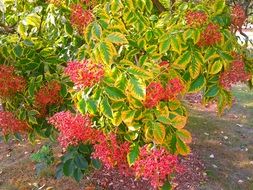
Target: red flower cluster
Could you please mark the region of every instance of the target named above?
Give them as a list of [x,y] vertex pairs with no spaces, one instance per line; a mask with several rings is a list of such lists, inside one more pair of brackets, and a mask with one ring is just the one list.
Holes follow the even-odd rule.
[[137,177],[143,177],[148,179],[151,181],[151,185],[155,188],[161,187],[166,179],[172,174],[180,170],[179,164],[176,156],[170,154],[164,149],[154,149],[150,151],[147,150],[146,147],[142,147],[140,151],[139,159],[134,163],[133,169],[135,172]]
[[219,26],[216,24],[210,23],[207,27],[201,34],[199,42],[197,43],[200,47],[203,46],[209,46],[214,45],[220,42],[222,38],[222,36],[219,30]]
[[241,28],[245,21],[247,17],[246,18],[246,14],[242,6],[240,5],[235,5],[234,7],[233,5],[231,16],[231,20],[233,21],[231,21],[234,26]]
[[130,169],[127,162],[127,155],[130,149],[130,145],[128,142],[120,143],[116,140],[116,136],[117,135],[111,134],[106,137],[107,136],[103,135],[97,138],[97,143],[95,143],[93,147],[94,149],[94,153],[93,151],[92,156],[93,158],[101,160],[103,164],[105,167],[110,168],[117,167],[119,170],[121,174],[128,175],[130,174]]
[[110,168],[117,168],[121,174],[129,176],[132,175],[136,175],[137,177],[141,177],[148,178],[153,186],[157,187],[161,186],[168,176],[170,176],[174,171],[178,172],[183,169],[180,168],[176,156],[171,155],[164,149],[158,149],[150,151],[147,151],[146,147],[142,147],[140,150],[140,154],[138,159],[135,163],[133,167],[129,167],[127,160],[127,155],[130,149],[130,144],[127,142],[122,143],[118,141],[116,135],[114,134],[105,135],[100,131],[91,127],[92,123],[90,117],[86,115],[84,116],[79,114],[75,115],[69,112],[63,112],[57,113],[49,119],[49,123],[55,126],[59,130],[60,134],[58,139],[61,145],[65,148],[71,145],[76,145],[81,142],[88,143],[86,142],[93,144],[94,151],[92,154],[92,158],[98,159],[102,162],[105,167]]
[[170,63],[167,61],[163,61],[158,65],[161,67],[169,67]]
[[191,26],[192,27],[198,27],[204,25],[207,21],[207,14],[201,11],[188,11],[186,15],[186,19],[187,25]]
[[145,107],[149,108],[153,108],[154,107],[158,104],[161,99],[162,101],[164,94],[164,89],[161,83],[155,82],[151,82],[147,88],[146,91],[146,97],[145,104],[144,102]]
[[0,111],[0,128],[2,129],[2,133],[5,135],[7,134],[11,134],[23,132],[27,131],[29,128],[28,124],[24,121],[16,119],[16,118],[13,113],[5,111]]
[[61,112],[57,113],[49,119],[49,123],[55,126],[55,128],[59,130],[59,134],[58,141],[59,141],[61,146],[64,148],[68,147],[70,145],[76,145],[81,142],[93,141],[96,140],[95,136],[93,135],[97,135],[98,132],[95,129],[91,128],[92,123],[90,117],[87,115],[83,116],[79,114],[75,115],[69,111],[65,111],[67,112]]
[[184,90],[184,87],[180,79],[176,78],[170,80],[169,81],[166,86],[165,91],[165,93],[163,99],[167,101],[172,100],[174,100],[178,95],[178,94]]
[[24,78],[16,75],[14,67],[10,66],[2,65],[0,67],[0,97],[9,97],[13,95],[18,92],[22,92],[25,88],[26,84],[26,82]]
[[86,60],[84,60],[81,62],[75,61],[69,62],[67,67],[65,68],[65,72],[70,78],[78,88],[89,87],[99,82],[104,75],[104,70],[102,65],[100,64],[95,64],[90,61]]
[[245,65],[243,61],[239,60],[234,60],[236,61],[233,61],[230,69],[224,72],[220,75],[220,85],[224,88],[228,90],[232,87],[232,85],[237,83],[239,82],[243,82],[248,81],[251,77],[251,75],[245,71]]
[[84,10],[80,4],[74,4],[76,5],[72,5],[71,9],[71,13],[70,20],[72,25],[77,28],[80,33],[82,33],[84,28],[91,22],[92,22],[93,18],[92,12],[89,10]]
[[35,96],[35,105],[40,108],[40,111],[41,115],[45,115],[47,112],[47,106],[48,106],[60,103],[62,99],[60,95],[61,85],[56,81],[51,81],[39,89]]
[[176,78],[169,80],[167,84],[165,90],[163,87],[161,83],[155,82],[150,83],[146,90],[146,99],[144,103],[144,106],[147,108],[152,108],[156,106],[162,100],[168,101],[170,100],[174,100],[178,95],[180,93],[183,91],[184,87],[180,79]]

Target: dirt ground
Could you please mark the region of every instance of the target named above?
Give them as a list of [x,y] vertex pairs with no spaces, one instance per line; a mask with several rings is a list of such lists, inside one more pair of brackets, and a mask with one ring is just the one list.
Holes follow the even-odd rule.
[[191,116],[188,122],[188,128],[192,133],[194,137],[194,142],[191,147],[196,150],[201,159],[205,165],[206,169],[206,173],[208,178],[207,182],[199,186],[197,189],[202,190],[253,190],[253,92],[248,90],[245,86],[238,86],[233,91],[236,98],[232,109],[226,112],[222,117],[218,117],[214,111],[215,107],[204,108],[196,104],[191,107],[190,115]]
[[[179,176],[187,183],[183,184],[179,181],[178,190],[253,190],[253,92],[249,92],[245,87],[240,86],[234,89],[236,100],[231,110],[227,111],[222,117],[218,117],[215,112],[215,107],[210,107],[206,108],[197,103],[188,106],[190,109],[190,116],[187,127],[193,134],[194,140],[191,146],[194,154],[185,159],[187,165],[192,165],[190,172],[194,173],[192,179],[189,173],[183,176]],[[25,142],[4,144],[0,139],[0,190],[83,190],[104,189],[127,190],[131,189],[142,190],[149,189],[146,181],[137,182],[132,179],[121,178],[113,171],[104,171],[87,176],[80,184],[69,178],[64,178],[60,180],[54,180],[53,170],[48,170],[39,177],[35,175],[34,165],[28,157],[41,146],[41,144],[33,146]],[[203,178],[202,174],[207,177],[207,181],[199,180],[195,178]],[[202,162],[206,166],[204,171],[202,167]]]

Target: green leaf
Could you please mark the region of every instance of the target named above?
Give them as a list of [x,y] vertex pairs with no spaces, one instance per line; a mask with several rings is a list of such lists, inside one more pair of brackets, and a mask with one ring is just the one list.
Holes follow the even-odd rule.
[[86,103],[84,99],[83,99],[79,100],[79,101],[77,105],[77,109],[83,114],[87,113],[86,112]]
[[64,175],[68,176],[72,176],[76,167],[75,166],[74,162],[71,158],[70,160],[66,161],[63,166],[63,171]]
[[127,69],[127,72],[133,75],[135,76],[133,77],[140,77],[148,79],[153,77],[152,73],[149,72],[145,70],[140,68],[140,67],[135,66],[131,66],[131,67]]
[[86,102],[86,107],[88,112],[91,114],[95,115],[96,114],[98,110],[97,109],[97,102],[96,101],[92,99],[88,99]]
[[226,61],[233,61],[234,59],[228,52],[222,51],[218,51],[218,53],[220,56],[221,57]]
[[85,29],[84,33],[84,37],[87,44],[88,43],[89,44],[92,40],[92,33],[93,23],[90,23]]
[[120,89],[120,90],[125,91],[127,87],[127,80],[125,75],[123,74],[121,74],[119,78],[118,76],[118,79],[116,81],[115,86]]
[[212,64],[214,65],[212,65],[209,73],[211,74],[215,74],[219,73],[222,69],[223,65],[221,61],[217,61]]
[[35,141],[35,132],[33,131],[34,132],[30,132],[28,135],[28,139],[30,143],[34,143]]
[[122,119],[125,123],[129,124],[130,122],[131,124],[134,119],[135,113],[137,111],[133,110],[125,110],[127,111],[123,111],[122,114]]
[[118,45],[121,44],[127,44],[128,42],[128,41],[125,36],[124,34],[117,32],[112,32],[114,33],[110,33],[106,38],[106,40],[107,40]]
[[92,166],[96,169],[100,169],[102,166],[101,162],[97,159],[91,159]]
[[23,50],[21,46],[20,45],[16,45],[13,50],[14,53],[16,57],[21,57],[23,53]]
[[94,36],[98,39],[100,39],[102,35],[102,29],[100,25],[96,22],[93,24],[92,31],[93,36]]
[[169,0],[159,0],[159,1],[163,6],[164,8],[168,9],[172,6],[171,5]]
[[122,6],[123,6],[121,2],[122,1],[116,0],[111,0],[110,4],[111,2],[111,8],[112,14],[117,14],[120,10],[121,8],[122,10]]
[[101,42],[99,45],[99,49],[100,55],[104,63],[109,64],[110,64],[113,58],[113,57],[116,53],[115,47],[109,42]]
[[115,87],[113,87],[107,86],[106,88],[105,86],[105,91],[109,98],[113,100],[118,101],[126,98],[125,94],[119,89]]
[[29,123],[34,124],[38,124],[37,121],[36,117],[31,115],[28,116]]
[[202,75],[198,75],[200,76],[192,82],[190,86],[189,91],[190,93],[199,91],[205,86],[206,82],[206,81],[205,77],[201,74]]
[[139,145],[137,144],[132,144],[130,150],[130,151],[127,156],[127,160],[129,165],[132,166],[137,159],[139,155]]
[[120,110],[123,106],[124,108],[125,102],[121,102],[117,101],[119,102],[114,102],[112,105],[112,109],[115,110]]
[[144,100],[145,99],[146,91],[146,87],[145,83],[140,80],[139,80],[135,78],[131,77],[129,81],[130,87],[131,87],[131,91],[130,91],[134,97],[140,100]]
[[77,170],[76,168],[73,174],[74,179],[78,182],[81,181],[81,180],[83,177],[84,176],[82,172],[78,167]]
[[153,8],[153,4],[152,0],[145,0],[145,2],[146,6],[145,6],[147,11],[150,13],[151,13]]
[[181,46],[180,41],[181,41],[179,37],[177,36],[172,36],[174,37],[170,38],[170,42],[172,50],[178,53],[179,54],[181,54]]
[[181,69],[185,69],[190,62],[191,60],[191,52],[189,51],[185,51],[182,55],[177,58],[173,65],[176,67],[180,68]]
[[35,45],[34,44],[32,41],[26,39],[26,40],[23,41],[24,45],[31,47]]
[[171,122],[169,118],[164,116],[159,116],[157,119],[158,121],[167,125],[171,124]]
[[73,29],[70,23],[68,22],[66,22],[64,26],[64,29],[66,33],[70,36],[74,35],[73,34]]
[[161,188],[161,190],[172,190],[172,187],[168,180],[167,179]]
[[65,84],[61,84],[61,89],[60,94],[62,97],[66,97],[68,93],[67,86]]
[[86,159],[81,155],[77,155],[74,160],[75,164],[76,164],[77,168],[79,168],[83,170],[87,169],[88,167],[88,163]]
[[176,146],[177,148],[178,153],[184,156],[185,156],[190,153],[190,150],[188,146],[179,138],[177,138]]
[[217,15],[221,14],[223,11],[225,7],[226,3],[226,1],[224,0],[215,0],[214,7],[213,6],[214,10],[214,14]]
[[146,52],[149,54],[151,54],[157,51],[157,45],[150,45],[152,46],[148,46],[146,49]]
[[104,97],[101,103],[101,110],[104,115],[108,118],[113,119],[113,113],[107,97]]
[[122,115],[121,111],[116,111],[113,113],[113,117],[112,124],[115,126],[119,126],[122,122],[122,117],[121,113]]
[[168,51],[170,47],[170,39],[167,39],[163,41],[159,44],[159,52],[162,54]]
[[189,68],[189,72],[192,79],[193,79],[197,78],[201,70],[201,64],[198,60],[197,62],[196,59],[194,59],[191,64]]
[[210,86],[205,94],[205,97],[214,97],[218,94],[219,90],[218,86],[217,85],[213,85],[211,86]]
[[25,18],[23,22],[25,25],[29,25],[39,28],[41,20],[41,18],[38,14],[34,13],[29,14],[26,18]]
[[155,140],[157,144],[162,144],[165,138],[166,134],[165,126],[160,123],[155,123],[155,125],[153,127],[153,132],[154,140]]
[[219,56],[216,52],[214,48],[211,47],[207,49],[205,53],[205,57],[203,58],[205,58],[205,62],[206,62],[219,57]]

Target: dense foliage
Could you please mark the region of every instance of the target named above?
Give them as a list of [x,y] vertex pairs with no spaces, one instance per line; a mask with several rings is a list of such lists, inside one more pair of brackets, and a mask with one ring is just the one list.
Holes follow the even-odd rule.
[[122,174],[148,178],[154,187],[159,188],[176,172],[182,172],[176,155],[187,155],[190,151],[191,134],[185,129],[188,113],[181,100],[185,93],[203,92],[204,101],[216,100],[220,114],[232,104],[231,87],[238,82],[247,82],[252,87],[253,59],[246,45],[238,44],[234,29],[241,28],[246,18],[242,5],[228,6],[224,0],[202,1],[179,1],[123,0],[106,1],[72,0],[61,1],[57,0],[32,0],[28,2],[19,0],[0,0],[0,8],[2,17],[0,43],[0,99],[4,109],[0,114],[0,127],[6,139],[12,134],[19,138],[18,132],[27,132],[32,143],[37,138],[48,138],[54,141],[58,135],[58,141],[65,151],[57,170],[57,176],[66,175],[80,180],[90,164],[98,168],[101,163],[107,168],[117,167]]

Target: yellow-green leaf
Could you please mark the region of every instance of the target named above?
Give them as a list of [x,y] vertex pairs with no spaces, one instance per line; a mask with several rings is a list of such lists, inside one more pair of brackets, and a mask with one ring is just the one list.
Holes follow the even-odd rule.
[[106,38],[106,40],[107,40],[113,43],[118,44],[127,44],[128,42],[128,41],[125,36],[124,34],[117,32],[112,32],[114,33],[110,33]]
[[177,58],[173,65],[176,67],[180,68],[181,69],[185,69],[190,62],[191,60],[191,52],[189,51],[185,51],[182,55]]
[[122,123],[121,112],[119,111],[117,111],[113,113],[113,116],[112,123],[114,126],[118,126]]
[[164,53],[168,51],[170,47],[170,41],[171,40],[167,39],[163,41],[159,44],[159,51],[160,53]]
[[214,14],[217,15],[221,14],[223,11],[225,7],[226,3],[226,1],[224,0],[215,0],[214,4],[213,5]]
[[219,73],[222,69],[223,65],[221,61],[217,61],[212,64],[214,65],[212,65],[209,73],[211,74],[215,74]]
[[185,156],[189,154],[190,153],[190,149],[189,146],[188,146],[179,138],[178,137],[176,143],[177,153],[182,155]]
[[139,67],[135,66],[132,66],[128,68],[127,71],[129,73],[135,76],[136,77],[141,77],[147,79],[152,78],[153,76],[153,74],[152,73],[145,70]]
[[130,166],[134,164],[134,163],[137,159],[139,155],[139,145],[137,144],[133,144],[132,146],[131,144],[130,151],[127,156],[127,159],[128,163]]
[[174,36],[171,38],[170,39],[171,47],[173,51],[178,52],[176,53],[181,54],[181,48],[182,50],[181,45],[181,39],[177,36],[174,37]]
[[205,77],[201,74],[202,75],[198,75],[200,76],[192,82],[190,86],[189,91],[190,93],[199,91],[205,86],[206,82],[206,81]]
[[115,47],[114,47],[112,43],[108,42],[101,42],[99,45],[99,51],[101,58],[102,59],[104,63],[109,64],[110,64],[113,58],[113,57],[116,53]]
[[115,87],[113,87],[107,86],[106,88],[105,86],[105,91],[109,98],[113,100],[117,100],[116,101],[122,100],[126,98],[125,94],[119,89]]
[[192,79],[193,79],[197,78],[201,70],[201,64],[198,60],[197,62],[195,58],[194,61],[193,60],[189,68],[189,72]]
[[219,57],[219,55],[217,54],[215,49],[213,48],[208,48],[205,53],[204,60],[205,58],[205,62],[212,60]]
[[102,35],[102,29],[100,25],[96,22],[93,24],[92,31],[92,35],[96,37],[98,39],[100,39]]
[[133,122],[135,114],[135,110],[125,110],[127,111],[123,111],[122,114],[122,120],[127,124],[129,124]]
[[107,97],[104,97],[101,103],[101,111],[105,117],[106,116],[108,118],[113,119],[113,113]]
[[153,133],[154,139],[157,144],[162,144],[164,140],[166,133],[165,126],[160,123],[155,123],[153,127]]
[[184,129],[181,129],[176,132],[177,137],[181,139],[184,143],[191,143],[192,139],[191,133],[188,131]]
[[131,95],[137,99],[142,100],[146,99],[145,98],[146,92],[146,85],[142,80],[131,77],[129,81],[130,91],[130,93],[133,94]]

